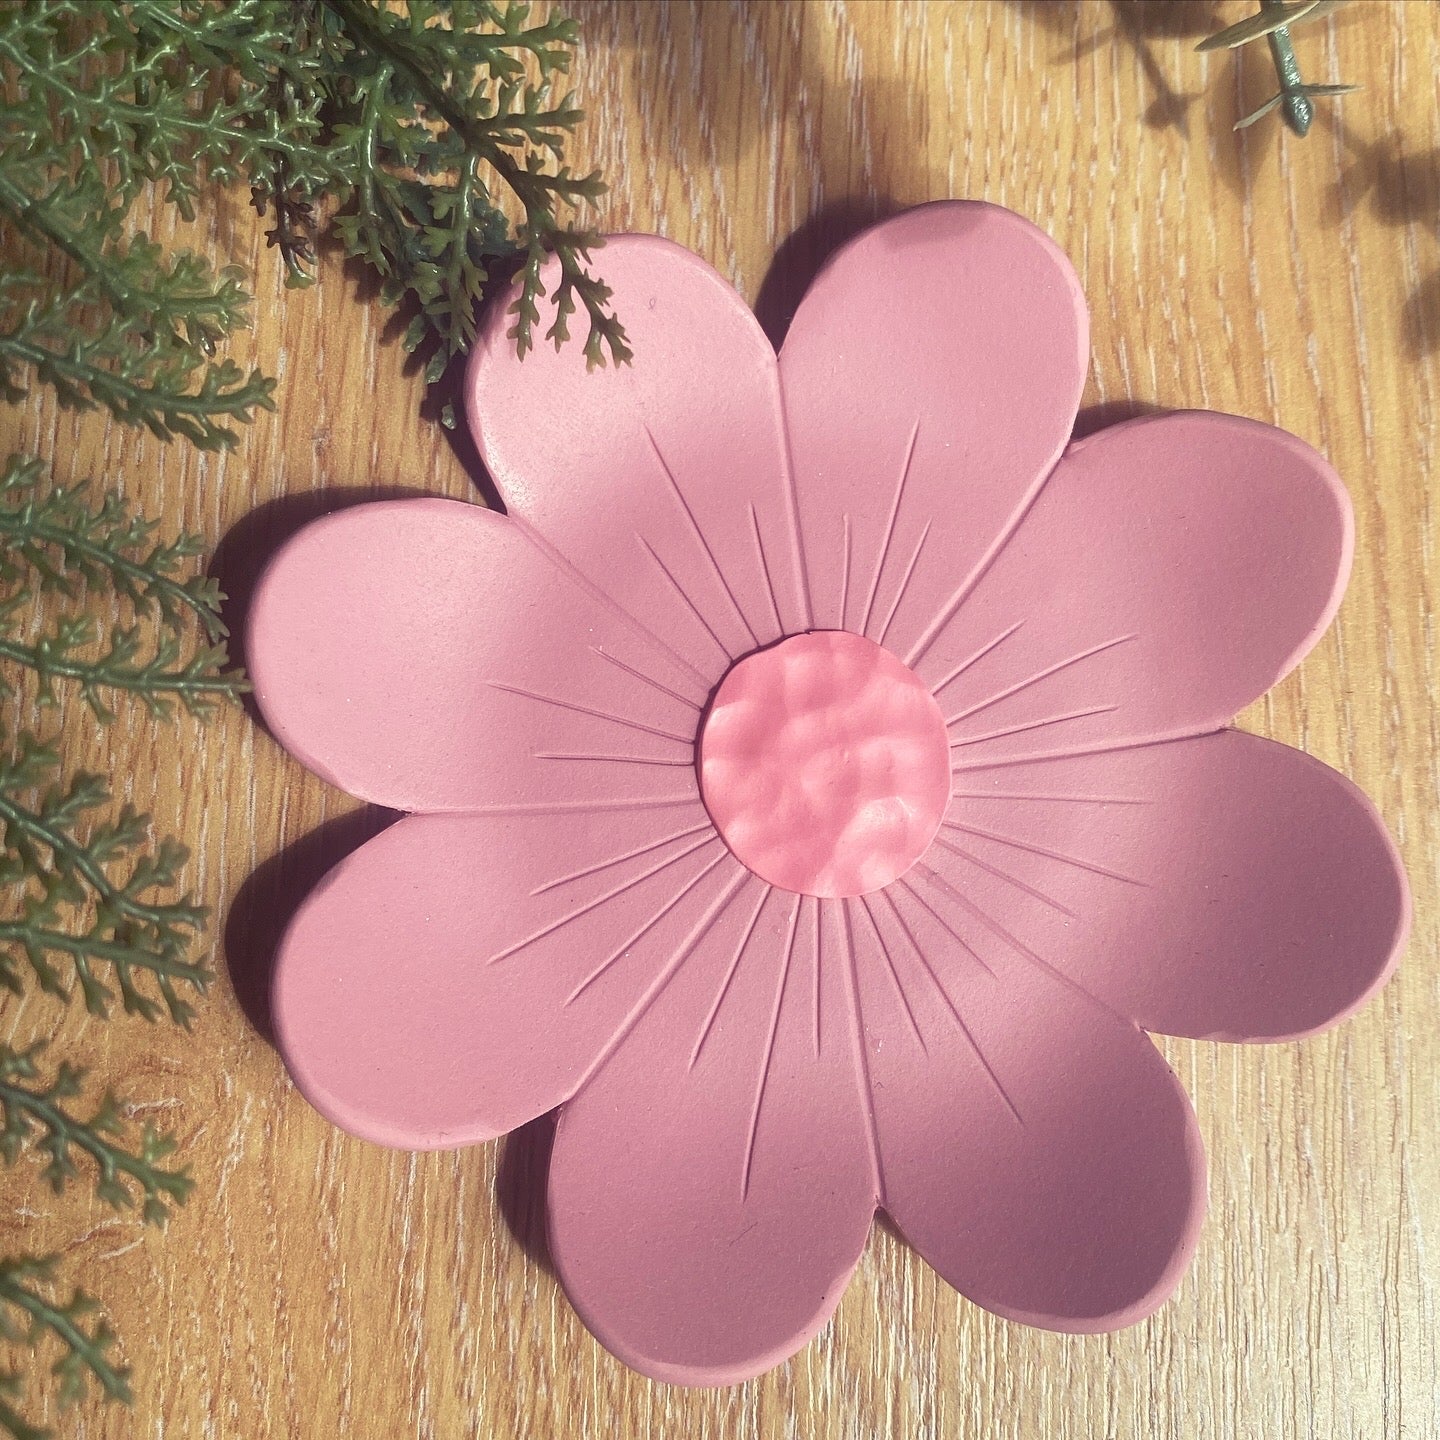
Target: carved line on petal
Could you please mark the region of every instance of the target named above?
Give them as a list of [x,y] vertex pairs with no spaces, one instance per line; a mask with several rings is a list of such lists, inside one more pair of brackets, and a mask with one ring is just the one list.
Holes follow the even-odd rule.
[[591,580],[550,542],[521,517],[511,515],[511,522],[519,526],[521,533],[541,555],[630,631],[653,646],[693,678],[699,686],[702,696],[708,696],[712,681],[598,585]]
[[700,807],[702,803],[697,790],[684,795],[671,797],[647,797],[581,802],[522,802],[475,807],[464,811],[468,815],[505,816],[622,812],[690,806]]
[[797,569],[803,603],[806,629],[814,629],[814,612],[807,558],[801,524],[791,430],[783,387],[778,386],[778,366],[773,373],[777,389],[777,402],[783,440],[782,453],[785,486],[789,514],[793,556]]
[[852,556],[852,524],[849,512],[844,512],[842,516],[843,532],[843,550],[840,594],[839,627],[842,631],[848,628],[847,617],[849,586]]
[[1044,680],[1065,670],[1082,661],[1138,638],[1138,634],[1131,633],[1091,647],[1062,661],[1058,662],[946,719],[945,723],[948,728],[1028,689]]
[[860,630],[867,637],[880,582],[887,563],[907,482],[910,476],[919,427],[918,416],[909,435],[876,567],[869,588],[867,602]]
[[636,538],[658,567],[662,575],[685,606],[702,627],[728,663],[734,659],[733,655],[669,567],[646,538],[637,534]]
[[668,462],[661,451],[653,433],[647,423],[645,432],[656,459],[689,524],[691,530],[699,544],[734,611],[756,647],[760,643],[755,631],[744,611],[730,582],[724,573],[710,544],[696,518]]
[[997,648],[1017,632],[1026,623],[1022,620],[1015,623],[971,655],[949,672],[931,690],[932,695],[938,697],[939,693],[962,674]]
[[814,951],[813,1008],[814,1029],[813,1034],[814,1056],[817,1060],[821,1053],[822,1036],[821,1023],[822,934],[821,915],[821,900],[817,897],[812,897],[813,902],[812,911],[814,918]]
[[793,963],[796,937],[803,897],[797,894],[790,921],[784,961],[781,966],[765,1049],[749,1124],[746,1151],[741,1180],[741,1198],[743,1203],[748,1199],[759,1121],[771,1073],[781,1013]]
[[878,943],[897,995],[905,1012],[911,1029],[922,1051],[928,1055],[928,1048],[907,992],[900,977],[892,955],[876,920],[867,896],[858,897]]
[[919,562],[922,551],[932,527],[933,521],[926,521],[881,629],[876,643],[883,645]]
[[698,713],[702,713],[704,707],[637,668],[628,664],[600,647],[592,645],[590,648],[597,656],[663,694],[673,699]]
[[1051,471],[1047,472],[1021,498],[1005,523],[996,539],[945,604],[905,658],[906,665],[913,670],[919,663],[972,592],[1009,544],[1042,491]]
[[677,894],[663,906],[574,989],[564,1002],[567,1007],[578,999],[589,987],[599,979],[635,945],[699,886],[702,881],[730,856],[728,850],[723,850],[684,885]]
[[859,993],[858,970],[855,946],[848,907],[842,899],[838,904],[847,951],[847,963],[844,969],[847,982],[853,1041],[859,1062],[863,1087],[863,1103],[867,1119],[871,1155],[877,1191],[882,1196],[885,1192],[882,1162],[872,1084]]
[[992,979],[997,978],[993,969],[964,938],[953,927],[914,887],[907,879],[902,877],[896,883],[904,890],[935,920]]
[[495,964],[513,955],[556,932],[564,926],[590,913],[609,901],[633,889],[667,868],[699,850],[705,845],[720,842],[718,833],[711,833],[688,847],[557,920],[523,940],[492,956],[486,963]]
[[1025,1123],[1024,1117],[1009,1094],[995,1069],[985,1054],[934,970],[900,911],[897,903],[886,888],[883,892],[912,950],[991,1082],[999,1096],[1017,1122],[1023,1127]]
[[785,635],[785,627],[780,612],[778,601],[770,568],[766,555],[757,512],[754,504],[750,503],[748,507],[753,536],[762,572],[764,576],[776,627],[777,637]]
[[1109,805],[1149,805],[1157,802],[1145,797],[1098,795],[1093,796],[1055,793],[986,791],[972,792],[952,791],[951,800],[984,800],[1025,801]]
[[1049,717],[1041,720],[1023,723],[968,737],[961,737],[950,742],[951,750],[1046,728],[1070,721],[1117,712],[1121,707],[1117,704],[1086,708]]
[[633,730],[688,746],[693,745],[693,737],[688,737],[608,712],[497,681],[488,681],[490,688],[591,717],[611,722]]
[[688,838],[713,827],[708,817],[699,824],[669,835],[615,857],[570,873],[546,884],[531,892],[531,898],[577,879],[587,878],[604,870],[650,853],[676,841]]
[[692,1052],[687,1069],[693,1070],[706,1043],[740,964],[741,960],[758,923],[760,915],[774,888],[754,877],[762,886],[760,899],[743,935],[705,1020]]
[[[690,935],[633,1010],[602,1049],[575,1088],[574,1093],[579,1093],[629,1035],[653,1005],[695,948],[713,928],[721,915],[748,880],[755,878],[736,862],[737,873],[729,885],[710,906]],[[712,864],[704,873],[714,869]]]
[[1079,919],[1077,913],[1058,900],[1026,882],[1013,874],[979,857],[937,834],[934,842],[952,854],[968,862],[996,878],[1006,882],[1040,902],[1072,919]]
[[692,760],[684,759],[635,756],[635,755],[572,752],[536,752],[533,758],[538,760],[613,763],[674,768],[686,768],[693,764]]
[[946,819],[941,822],[943,827],[969,834],[1020,850],[1060,862],[1108,878],[1142,888],[1152,888],[1148,881],[1105,867],[1093,862],[980,827],[973,826],[954,820]]
[[1181,740],[1200,738],[1204,735],[1222,733],[1216,728],[1201,730],[1180,728],[1163,734],[1104,741],[1047,751],[995,758],[982,757],[952,767],[952,774],[1005,768],[1115,753],[1120,751],[1144,749]]
[[915,867],[938,889],[998,937],[1017,954],[1033,963],[1079,996],[1113,1014],[1118,1014],[1080,983],[1029,948],[1008,930],[965,896],[935,871],[918,863]]

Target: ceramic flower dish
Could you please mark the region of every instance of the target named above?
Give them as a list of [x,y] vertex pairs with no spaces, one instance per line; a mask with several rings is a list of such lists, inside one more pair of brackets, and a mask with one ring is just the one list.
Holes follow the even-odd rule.
[[297,914],[278,957],[273,1006],[284,1061],[309,1101],[344,1129],[385,1145],[430,1149],[482,1143],[559,1106],[547,1201],[552,1253],[568,1295],[597,1338],[636,1370],[686,1385],[738,1382],[786,1358],[816,1334],[835,1308],[880,1207],[945,1280],[996,1315],[1063,1331],[1104,1331],[1148,1316],[1178,1285],[1202,1225],[1203,1149],[1188,1099],[1146,1033],[1274,1041],[1326,1028],[1362,1004],[1391,970],[1408,922],[1405,877],[1375,809],[1347,779],[1295,750],[1230,729],[1232,717],[1295,667],[1333,618],[1350,566],[1353,527],[1346,493],[1324,460],[1289,434],[1233,416],[1187,412],[1136,420],[1071,443],[1087,360],[1087,314],[1073,269],[1049,239],[1017,215],[984,204],[942,203],[903,213],[847,245],[814,282],[777,357],[742,299],[699,258],[657,237],[615,237],[600,259],[636,352],[633,366],[587,373],[579,345],[518,360],[497,306],[467,376],[469,423],[509,513],[437,499],[359,505],[312,524],[275,556],[255,598],[248,649],[258,700],[276,737],[307,766],[356,797],[411,813],[337,866]]

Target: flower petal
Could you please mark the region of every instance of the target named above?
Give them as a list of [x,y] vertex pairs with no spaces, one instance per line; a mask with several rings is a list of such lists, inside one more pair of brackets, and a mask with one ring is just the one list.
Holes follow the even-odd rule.
[[817,902],[752,882],[719,919],[615,1053],[562,1111],[552,1158],[548,1208],[552,1253],[570,1299],[597,1337],[627,1364],[657,1379],[692,1385],[736,1384],[787,1358],[818,1332],[833,1311],[866,1241],[876,1202],[876,1185],[843,972],[820,947]]
[[[467,412],[478,446],[511,514],[524,520],[655,648],[677,653],[706,690],[719,680],[731,659],[804,626],[792,519],[787,506],[775,354],[742,297],[704,262],[683,248],[656,236],[612,237],[596,259],[635,352],[632,363],[589,371],[581,345],[541,346],[517,360],[508,304],[495,306],[470,361],[466,385]],[[552,261],[544,281],[553,290],[559,269]]]
[[438,811],[553,804],[582,798],[643,801],[696,794],[692,746],[704,694],[672,662],[651,652],[538,550],[513,520],[473,505],[434,498],[367,504],[336,512],[306,527],[277,554],[259,583],[251,612],[248,657],[258,702],[275,736],[311,769],[352,794],[396,809]]
[[296,1082],[314,1106],[345,1130],[383,1144],[418,1149],[446,1148],[487,1140],[545,1112],[571,1095],[717,905],[744,877],[695,799],[678,806],[612,809],[579,803],[546,813],[407,817],[342,861],[305,901],[286,934],[277,959],[273,1004],[278,1046]]
[[1020,517],[1069,440],[1085,379],[1089,326],[1083,295],[1069,261],[1043,232],[1010,211],[979,202],[943,202],[912,209],[865,232],[832,258],[801,302],[782,348],[780,367],[815,628],[852,628],[904,654]]
[[1342,775],[1290,747],[1229,730],[1198,738],[1026,765],[967,772],[926,863],[1035,951],[1119,1011],[1154,1032],[1228,1040],[1278,1040],[1314,1033],[1353,1012],[1386,980],[1404,943],[1410,909],[1405,878],[1396,849],[1372,803]]
[[848,902],[882,1175],[883,1205],[910,1242],[956,1289],[995,1314],[1045,1328],[1086,1334],[1120,1327],[1150,1315],[1178,1285],[1194,1247],[1204,1208],[1204,1155],[1191,1107],[1180,1085],[1146,1034],[974,921],[966,900],[923,873],[862,902]]
[[949,726],[957,769],[1214,731],[1290,671],[1326,629],[1343,593],[1353,548],[1349,499],[1334,472],[1311,448],[1283,431],[1234,417],[1194,411],[1142,419],[1101,431],[1071,447],[1019,528],[957,611],[907,658],[937,693]]

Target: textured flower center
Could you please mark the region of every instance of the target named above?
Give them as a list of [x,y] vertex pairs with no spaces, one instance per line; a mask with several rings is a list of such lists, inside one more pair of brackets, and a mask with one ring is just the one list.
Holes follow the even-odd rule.
[[699,783],[707,810],[731,852],[756,875],[786,890],[826,897],[854,896],[877,890],[905,873],[930,844],[949,800],[951,781],[947,734],[938,704],[909,668],[882,647],[852,632],[819,631],[793,637],[739,660],[724,678],[701,725],[698,748]]

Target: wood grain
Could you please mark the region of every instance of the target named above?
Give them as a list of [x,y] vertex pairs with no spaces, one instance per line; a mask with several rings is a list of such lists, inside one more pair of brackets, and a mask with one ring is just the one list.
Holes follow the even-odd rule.
[[[879,1228],[832,1326],[791,1364],[732,1392],[686,1392],[643,1381],[607,1357],[570,1312],[544,1257],[537,1197],[545,1160],[543,1131],[452,1155],[391,1154],[341,1136],[300,1101],[252,1020],[267,954],[288,911],[326,865],[377,824],[290,760],[242,713],[164,727],[130,707],[102,737],[75,704],[59,714],[69,761],[113,773],[122,793],[192,845],[191,883],[215,908],[215,987],[193,1039],[124,1019],[101,1026],[40,996],[4,1002],[0,1033],[20,1040],[50,1034],[176,1128],[201,1184],[168,1236],[44,1190],[33,1173],[8,1176],[1,1249],[62,1247],[67,1271],[106,1301],[137,1374],[135,1409],[83,1407],[59,1422],[64,1435],[202,1437],[866,1437],[1336,1437],[1405,1440],[1439,1436],[1440,1026],[1434,500],[1440,402],[1440,6],[1363,0],[1296,37],[1311,77],[1364,81],[1364,91],[1329,105],[1303,144],[1272,120],[1234,137],[1231,123],[1273,89],[1261,46],[1236,58],[1193,54],[1195,36],[1247,11],[1233,3],[620,3],[578,4],[587,48],[578,70],[590,116],[578,151],[612,179],[604,226],[660,230],[706,255],[779,328],[829,247],[881,212],[939,196],[986,197],[1036,218],[1074,259],[1095,311],[1088,425],[1152,406],[1207,406],[1281,423],[1322,448],[1350,483],[1358,518],[1356,570],[1339,620],[1301,669],[1242,721],[1338,766],[1375,798],[1404,847],[1417,899],[1417,929],[1400,975],[1365,1013],[1320,1040],[1264,1048],[1166,1042],[1209,1144],[1211,1211],[1196,1261],[1177,1298],[1149,1323],[1106,1338],[1057,1338],[994,1320],[951,1292],[893,1235]],[[239,194],[190,239],[258,274],[257,326],[234,351],[280,376],[279,417],[262,417],[232,454],[212,457],[56,409],[44,395],[0,414],[1,441],[51,457],[58,478],[94,475],[220,544],[219,572],[238,598],[282,535],[348,490],[397,487],[473,498],[465,464],[422,407],[423,389],[361,279],[331,260],[316,290],[290,295]]]

